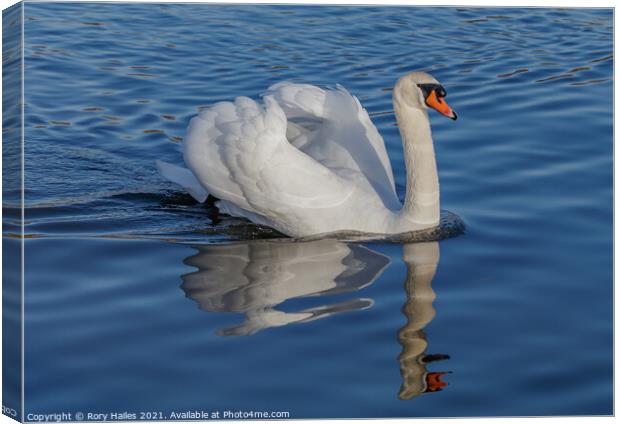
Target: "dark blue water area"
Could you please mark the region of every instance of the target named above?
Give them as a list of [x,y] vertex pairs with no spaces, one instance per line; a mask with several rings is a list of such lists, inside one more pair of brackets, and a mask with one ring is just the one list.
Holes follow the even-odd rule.
[[[25,413],[200,410],[289,411],[292,418],[550,415],[612,415],[612,277],[613,25],[611,9],[234,6],[198,4],[25,3],[25,280]],[[189,118],[215,102],[245,95],[256,98],[270,85],[283,79],[325,85],[342,84],[360,99],[386,141],[400,198],[406,190],[401,143],[391,105],[391,88],[399,76],[413,70],[430,71],[444,86],[459,121],[431,115],[440,182],[442,208],[458,214],[468,226],[464,235],[445,240],[418,244],[267,240],[274,233],[236,218],[216,216],[211,205],[200,205],[156,173],[155,158],[181,164],[180,146]],[[17,205],[4,202],[8,214]]]
[[[13,206],[10,211],[3,207],[3,231],[20,232],[21,202],[21,124],[20,114],[21,106],[21,53],[21,9],[19,4],[4,10],[2,14],[2,85],[4,89],[2,99],[2,156],[3,160],[2,179],[2,192],[3,202],[10,202]],[[3,237],[2,244],[2,309],[3,313],[2,326],[2,414],[15,418],[21,417],[22,367],[21,324],[21,267],[22,239]]]

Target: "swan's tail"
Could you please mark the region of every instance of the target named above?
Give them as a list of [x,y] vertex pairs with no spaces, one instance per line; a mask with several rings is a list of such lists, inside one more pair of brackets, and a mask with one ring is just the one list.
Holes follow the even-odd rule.
[[201,185],[189,169],[185,168],[162,161],[156,160],[157,169],[163,177],[181,186],[198,202],[202,203],[208,198],[208,193]]

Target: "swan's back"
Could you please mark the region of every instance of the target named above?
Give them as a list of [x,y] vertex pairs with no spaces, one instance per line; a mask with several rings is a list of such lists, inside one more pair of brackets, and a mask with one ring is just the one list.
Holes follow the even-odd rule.
[[207,192],[220,199],[219,207],[222,211],[237,216],[245,217],[257,223],[267,225],[287,234],[297,235],[313,231],[321,219],[321,214],[313,211],[320,209],[334,210],[346,203],[355,188],[321,164],[289,143],[286,138],[287,118],[277,102],[270,96],[264,96],[264,107],[248,97],[239,97],[234,102],[220,102],[191,120],[183,145],[185,161],[188,167]]
[[[201,202],[208,193],[220,199],[218,206],[222,212],[247,218],[256,223],[272,227],[288,235],[295,236],[332,232],[354,228],[373,233],[385,229],[386,218],[401,207],[396,195],[390,163],[381,137],[357,99],[342,88],[327,90],[304,84],[279,84],[272,87],[263,98],[263,105],[247,97],[239,97],[233,102],[220,102],[191,119],[183,145],[184,159],[195,180],[191,181],[186,172],[172,165],[160,164],[160,169],[165,176],[187,188]],[[364,216],[351,212],[365,210]]]

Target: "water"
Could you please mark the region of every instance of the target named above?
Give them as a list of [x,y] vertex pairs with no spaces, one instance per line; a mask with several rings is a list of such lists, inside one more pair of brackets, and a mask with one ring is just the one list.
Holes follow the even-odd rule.
[[[185,4],[25,4],[26,305],[25,413],[139,411],[230,410],[288,411],[291,417],[384,417],[612,414],[612,9],[558,9],[248,6]],[[200,205],[156,174],[155,158],[179,163],[178,147],[189,119],[209,104],[244,94],[255,98],[271,84],[283,80],[345,86],[363,102],[386,141],[400,197],[404,196],[404,164],[389,91],[398,77],[411,70],[428,70],[444,85],[460,120],[453,122],[435,114],[431,117],[439,168],[442,208],[458,214],[468,226],[463,236],[423,244],[268,241],[275,233],[240,220],[218,216],[211,205]],[[14,236],[18,193],[5,188],[5,241]]]

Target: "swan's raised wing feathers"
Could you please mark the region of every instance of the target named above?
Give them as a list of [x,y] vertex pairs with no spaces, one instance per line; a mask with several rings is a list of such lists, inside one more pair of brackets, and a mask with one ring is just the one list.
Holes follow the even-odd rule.
[[290,142],[334,172],[350,180],[362,179],[368,182],[387,208],[392,209],[401,208],[396,194],[392,170],[383,139],[357,98],[340,86],[333,91],[306,84],[280,83],[269,88],[268,92],[280,105],[288,120],[300,124],[308,130],[304,133],[293,128],[296,138]]
[[282,82],[273,85],[268,89],[267,94],[275,99],[284,111],[288,119],[311,117],[322,118],[326,118],[325,111],[326,95],[327,91],[319,87],[307,84],[295,84],[287,82]]
[[226,102],[218,103],[191,120],[183,145],[186,164],[207,191],[231,206],[226,209],[234,212],[238,215],[245,216],[243,211],[262,216],[270,225],[283,232],[290,231],[289,225],[299,227],[299,221],[305,220],[308,210],[334,207],[343,204],[355,189],[355,185],[348,184],[327,168],[289,143],[286,137],[287,119],[279,104],[269,95],[264,98],[265,107],[246,97],[238,97],[234,103]]

